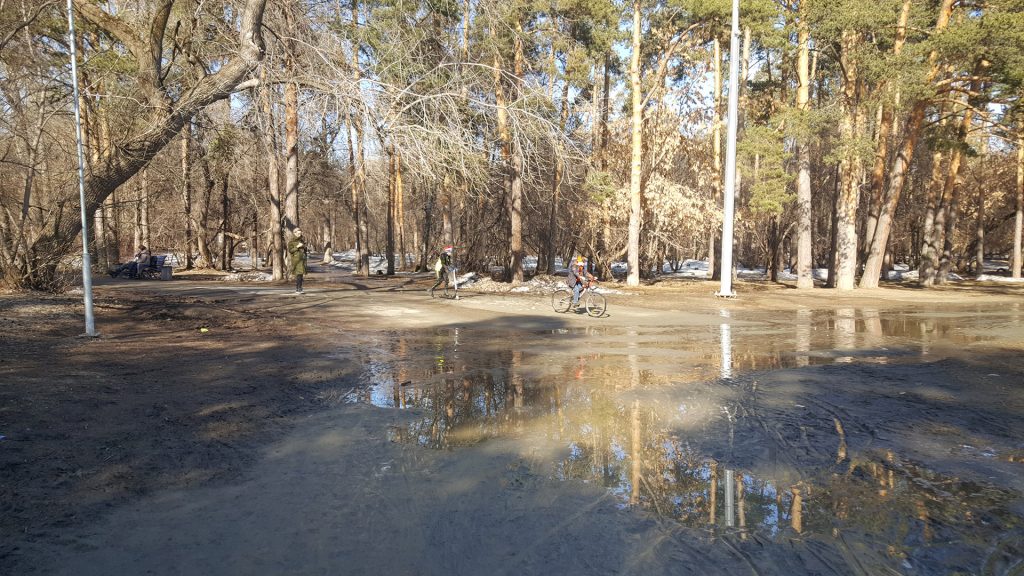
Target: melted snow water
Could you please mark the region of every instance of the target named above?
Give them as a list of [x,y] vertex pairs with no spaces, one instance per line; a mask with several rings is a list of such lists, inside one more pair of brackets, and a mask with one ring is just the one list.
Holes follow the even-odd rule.
[[[825,564],[842,573],[954,573],[996,573],[1020,559],[1024,506],[1017,490],[982,480],[963,480],[956,470],[1021,465],[1024,441],[998,441],[1021,430],[1022,414],[996,414],[991,406],[974,409],[962,406],[959,391],[932,384],[961,364],[951,364],[960,352],[997,334],[1021,333],[1024,317],[1020,309],[901,313],[852,308],[826,312],[800,311],[787,317],[722,313],[721,324],[680,329],[592,327],[526,331],[493,330],[483,326],[446,327],[414,334],[387,334],[363,360],[368,384],[357,401],[411,411],[412,423],[391,429],[392,440],[435,449],[457,449],[497,437],[521,440],[531,468],[552,479],[592,483],[605,487],[624,506],[638,506],[692,528],[742,539],[817,541]],[[997,439],[967,431],[995,429]],[[928,410],[935,418],[910,416]],[[999,387],[998,374],[986,374]],[[983,381],[975,393],[986,395]]]

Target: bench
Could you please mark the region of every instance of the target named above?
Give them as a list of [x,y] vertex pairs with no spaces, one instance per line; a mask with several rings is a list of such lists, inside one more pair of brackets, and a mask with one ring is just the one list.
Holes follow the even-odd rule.
[[138,274],[138,278],[142,279],[167,280],[171,280],[172,269],[170,265],[165,265],[166,255],[151,256],[147,266],[143,268]]

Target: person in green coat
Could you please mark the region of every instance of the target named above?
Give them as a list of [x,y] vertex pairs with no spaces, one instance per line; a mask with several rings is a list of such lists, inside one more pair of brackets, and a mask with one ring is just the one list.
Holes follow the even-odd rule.
[[293,238],[288,242],[287,249],[290,256],[290,270],[296,279],[296,288],[295,292],[299,294],[303,293],[303,277],[306,272],[306,263],[308,250],[305,239],[299,227],[292,230]]

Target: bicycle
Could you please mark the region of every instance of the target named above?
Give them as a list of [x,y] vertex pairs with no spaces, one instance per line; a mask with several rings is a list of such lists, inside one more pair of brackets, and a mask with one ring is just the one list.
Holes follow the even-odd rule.
[[[445,270],[446,275],[443,288],[441,292],[442,297],[458,300],[458,284],[456,276],[457,268],[453,266]],[[439,297],[435,293],[435,289],[431,288],[430,293],[431,297],[434,298]]]
[[[607,309],[607,305],[606,298],[601,294],[595,291],[597,282],[589,282],[584,288],[580,297],[580,301],[588,314],[592,317],[600,317],[604,315]],[[561,313],[568,312],[572,306],[572,301],[573,295],[572,290],[565,288],[558,288],[552,295],[552,305],[555,311]]]

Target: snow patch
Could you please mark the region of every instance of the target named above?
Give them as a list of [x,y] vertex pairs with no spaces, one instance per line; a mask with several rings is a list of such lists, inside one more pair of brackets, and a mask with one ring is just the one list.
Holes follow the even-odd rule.
[[249,271],[245,272],[238,272],[229,274],[224,276],[223,279],[227,281],[254,282],[268,282],[273,281],[273,277],[270,273],[259,271]]

